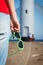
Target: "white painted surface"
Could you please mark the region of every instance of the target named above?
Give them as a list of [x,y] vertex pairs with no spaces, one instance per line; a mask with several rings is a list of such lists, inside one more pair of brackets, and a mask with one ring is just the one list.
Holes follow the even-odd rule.
[[[22,32],[22,36],[27,36],[27,34],[30,35],[28,34],[31,33],[32,34],[34,34],[34,0],[22,0],[21,3],[21,27],[22,31],[20,32]],[[30,32],[28,33],[26,33],[25,26],[27,26],[29,30],[27,31]],[[28,10],[28,13],[26,15],[26,10]]]

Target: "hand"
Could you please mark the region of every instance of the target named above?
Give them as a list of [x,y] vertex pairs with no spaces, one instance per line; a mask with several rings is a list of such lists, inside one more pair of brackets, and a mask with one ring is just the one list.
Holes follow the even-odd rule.
[[17,22],[13,22],[11,19],[10,25],[11,31],[14,32],[18,32],[19,34],[20,30],[20,25],[18,21]]

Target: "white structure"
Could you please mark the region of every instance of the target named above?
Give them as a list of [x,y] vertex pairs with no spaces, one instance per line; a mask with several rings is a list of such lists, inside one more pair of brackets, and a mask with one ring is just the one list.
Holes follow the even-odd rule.
[[31,33],[31,35],[34,34],[34,0],[21,0],[21,31],[22,37],[28,37]]

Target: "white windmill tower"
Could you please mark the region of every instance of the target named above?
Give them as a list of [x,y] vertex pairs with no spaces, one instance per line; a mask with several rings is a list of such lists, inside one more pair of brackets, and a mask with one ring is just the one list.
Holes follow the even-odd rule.
[[20,21],[21,27],[21,33],[22,37],[27,37],[30,36],[31,38],[34,33],[34,0],[19,0],[21,1],[20,5],[21,3],[21,17]]

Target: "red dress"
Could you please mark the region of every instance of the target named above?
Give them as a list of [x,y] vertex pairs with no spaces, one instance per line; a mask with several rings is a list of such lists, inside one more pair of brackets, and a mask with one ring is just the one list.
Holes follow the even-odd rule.
[[9,9],[5,0],[0,0],[0,12],[8,14],[10,14]]

